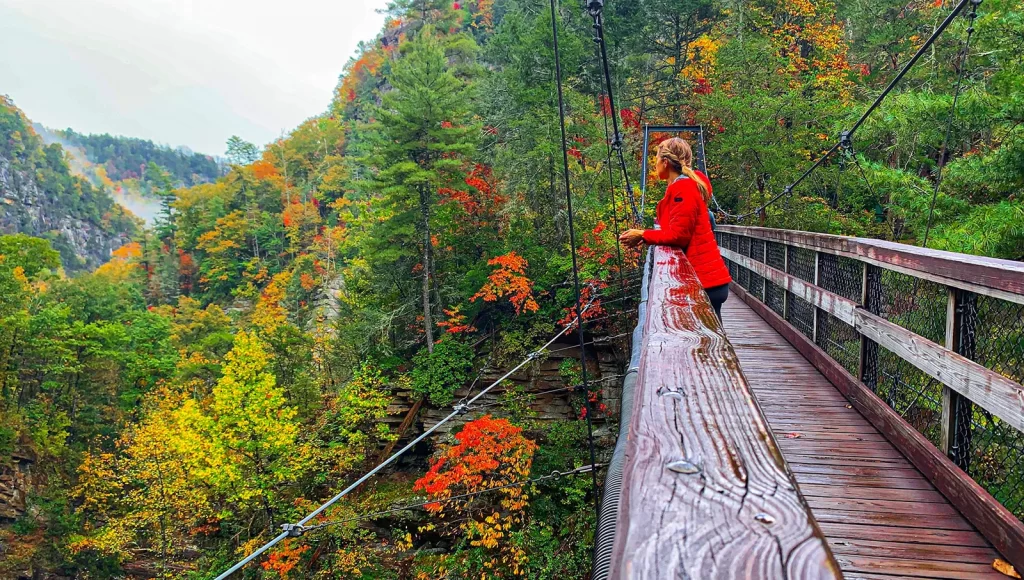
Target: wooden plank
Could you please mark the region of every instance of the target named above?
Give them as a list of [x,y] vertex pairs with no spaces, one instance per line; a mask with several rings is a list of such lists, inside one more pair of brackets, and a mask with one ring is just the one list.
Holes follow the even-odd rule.
[[[648,290],[648,307],[633,411],[630,422],[612,563],[613,576],[621,578],[689,577],[696,578],[841,578],[841,573],[811,515],[755,401],[732,350],[691,266],[679,248],[654,247],[654,267]],[[660,396],[662,386],[680,393],[682,397]]]
[[949,502],[935,490],[922,490],[892,489],[842,485],[829,485],[813,484],[798,478],[801,493],[806,497],[837,498],[859,499],[893,501],[917,503],[935,503],[946,504]]
[[939,544],[967,547],[990,547],[987,541],[979,534],[973,530],[969,531],[930,529],[896,527],[881,529],[877,526],[860,523],[841,523],[821,522],[820,526],[825,534],[832,538],[840,538],[870,540],[882,540],[893,542]]
[[880,317],[863,310],[858,310],[855,314],[854,326],[857,331],[912,364],[919,369],[987,410],[1018,430],[1024,431],[1024,386]]
[[[900,450],[963,515],[1018,569],[1024,569],[1024,524],[972,479],[966,476],[933,445],[865,386],[825,353],[766,306],[750,296],[739,285],[733,284],[729,288],[756,313],[789,342],[850,400],[851,404]],[[816,474],[829,466],[811,466]],[[863,475],[880,476],[879,470],[873,470]],[[791,467],[798,473],[802,470],[795,464]]]
[[824,464],[816,462],[806,463],[790,460],[789,465],[798,478],[803,474],[837,475],[855,477],[892,478],[913,478],[920,473],[917,469],[909,465],[902,467],[893,467],[889,465],[880,466],[850,465],[836,465]]
[[720,249],[723,257],[751,270],[791,292],[795,295],[835,316],[845,322],[851,323],[853,319],[853,313],[857,306],[856,302],[823,290],[813,284],[737,253],[727,249]]
[[915,276],[1020,303],[1024,301],[1024,263],[1019,262],[930,249],[879,240],[764,228],[721,225],[719,231],[757,238],[848,257],[911,274]]
[[[843,569],[853,572],[900,574],[915,578],[966,580],[1006,580],[1006,578],[994,570],[990,564],[985,564],[950,562],[939,562],[927,560],[918,560],[898,558],[883,558],[875,556],[869,557],[845,554],[836,557]],[[853,574],[846,577],[857,577]]]
[[926,522],[933,517],[960,518],[959,512],[947,503],[913,502],[846,498],[828,498],[810,497],[806,500],[813,509],[836,510],[867,512],[875,512],[889,514],[904,514],[919,517]]
[[833,474],[803,473],[797,472],[796,477],[802,491],[807,485],[820,485],[839,489],[853,497],[857,494],[857,489],[863,489],[865,493],[870,494],[872,490],[917,490],[934,491],[934,487],[923,478],[906,478],[894,477],[890,478],[876,477],[839,475]]
[[755,271],[780,285],[853,327],[864,336],[874,341],[937,380],[979,405],[1017,429],[1024,432],[1024,386],[952,351],[883,318],[858,307],[855,302],[826,291],[814,285],[729,250],[722,249],[723,256]]
[[[816,520],[821,523],[864,524],[882,527],[887,529],[896,527],[935,530],[975,531],[973,527],[961,516],[930,516],[926,517],[903,513],[876,512],[829,509],[819,508],[814,511]],[[886,530],[879,530],[880,534]]]
[[902,559],[929,560],[984,564],[989,565],[1000,555],[990,547],[970,547],[953,544],[937,544],[892,542],[839,537],[829,539],[829,544],[835,554],[842,555],[877,556]]

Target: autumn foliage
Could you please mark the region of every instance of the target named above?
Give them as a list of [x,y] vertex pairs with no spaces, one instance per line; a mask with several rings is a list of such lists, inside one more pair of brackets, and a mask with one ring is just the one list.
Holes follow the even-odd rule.
[[530,280],[525,274],[528,262],[514,251],[489,260],[488,265],[497,266],[489,277],[487,283],[469,299],[473,301],[481,298],[486,302],[494,302],[504,297],[508,297],[518,315],[523,312],[534,312],[538,310],[539,306],[533,296],[532,284]]
[[[455,437],[456,443],[441,452],[425,476],[416,482],[414,489],[425,492],[429,497],[438,501],[427,506],[441,524],[441,530],[449,534],[459,530],[469,539],[472,546],[482,548],[494,555],[490,566],[506,570],[512,575],[522,575],[527,557],[522,550],[507,542],[512,530],[524,522],[524,511],[528,505],[528,490],[521,486],[500,487],[528,480],[537,444],[523,436],[522,429],[505,420],[486,415],[467,423]],[[490,490],[496,491],[465,501],[444,501],[454,496]],[[457,520],[458,524],[447,526],[447,520]],[[424,529],[435,529],[432,525]]]

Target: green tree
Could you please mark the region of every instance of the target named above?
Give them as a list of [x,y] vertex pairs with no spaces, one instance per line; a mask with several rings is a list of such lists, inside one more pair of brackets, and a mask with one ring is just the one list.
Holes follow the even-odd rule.
[[465,176],[465,159],[474,151],[474,136],[480,129],[470,121],[471,90],[466,81],[458,76],[450,58],[465,55],[468,38],[443,39],[427,28],[418,38],[407,45],[401,58],[393,65],[390,79],[393,89],[383,95],[381,105],[375,112],[376,122],[366,127],[372,132],[368,159],[375,169],[365,186],[368,190],[379,192],[379,211],[385,217],[374,229],[369,242],[379,261],[407,265],[414,261],[407,248],[419,248],[420,290],[424,333],[428,350],[432,351],[434,340],[434,308],[431,303],[431,284],[434,273],[433,250],[434,238],[433,209],[437,203],[437,189]]

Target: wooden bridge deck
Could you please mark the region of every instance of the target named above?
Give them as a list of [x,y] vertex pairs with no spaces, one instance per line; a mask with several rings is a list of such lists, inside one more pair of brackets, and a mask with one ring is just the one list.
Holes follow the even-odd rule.
[[735,295],[724,304],[723,316],[725,329],[739,357],[743,371],[826,538],[847,579],[941,578],[950,579],[1006,579],[991,567],[998,554],[984,537],[865,419],[846,400],[801,354]]

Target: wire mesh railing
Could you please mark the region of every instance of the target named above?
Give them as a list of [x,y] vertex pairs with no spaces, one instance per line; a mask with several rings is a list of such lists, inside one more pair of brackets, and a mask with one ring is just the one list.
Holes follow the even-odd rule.
[[[1020,276],[1024,269],[1016,263],[962,256],[894,244],[872,246],[869,240],[721,225],[716,235],[735,283],[807,338],[872,392],[1017,518],[1024,522],[1024,369],[1024,291],[982,285],[978,280],[997,280],[1002,269],[1009,277]],[[996,402],[1000,392],[1010,400],[1009,405]],[[927,269],[934,262],[938,274]]]

